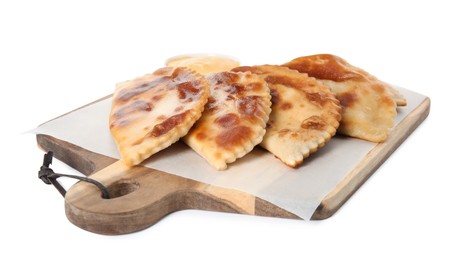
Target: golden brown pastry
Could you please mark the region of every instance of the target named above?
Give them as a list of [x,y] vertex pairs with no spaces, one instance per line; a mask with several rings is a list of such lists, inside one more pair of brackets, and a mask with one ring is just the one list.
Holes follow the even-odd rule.
[[223,170],[227,168],[227,164],[233,162],[238,158],[242,157],[251,151],[255,146],[261,142],[265,132],[266,122],[268,121],[271,110],[271,99],[270,92],[265,81],[259,77],[250,73],[221,72],[210,74],[206,78],[210,85],[211,89],[211,95],[202,116],[189,132],[183,139],[191,148],[204,158],[217,170]]
[[397,105],[406,105],[406,101],[400,93],[394,88],[388,84],[379,80],[365,71],[350,64],[338,56],[327,54],[320,54],[318,55],[306,56],[297,58],[282,65],[289,68],[297,70],[317,79],[322,83],[328,86],[335,93],[343,108],[342,118],[338,132],[342,134],[374,142],[382,142],[386,140],[395,121]]
[[232,70],[235,71],[249,71],[258,75],[267,82],[271,91],[272,99],[272,110],[263,141],[260,145],[269,151],[286,164],[291,167],[295,167],[302,163],[304,159],[321,147],[335,134],[338,127],[341,116],[339,103],[332,92],[324,85],[302,73],[284,67],[272,65],[261,65],[263,66],[239,67]]
[[184,136],[201,115],[209,96],[209,85],[203,76],[187,68],[182,67],[178,68],[165,67],[146,75],[118,84],[113,95],[112,106],[109,122],[111,132],[118,147],[121,156],[126,165],[131,166],[138,164],[153,154],[169,146]]

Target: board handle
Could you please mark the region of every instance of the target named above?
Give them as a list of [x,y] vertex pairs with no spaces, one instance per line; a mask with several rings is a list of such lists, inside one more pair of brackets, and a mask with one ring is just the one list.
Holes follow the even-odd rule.
[[185,209],[195,209],[255,215],[255,197],[239,191],[213,186],[141,166],[128,168],[122,161],[118,161],[89,176],[93,179],[103,184],[109,191],[109,199],[103,198],[99,189],[94,185],[84,182],[79,182],[70,187],[65,196],[65,212],[68,219],[74,224],[79,227],[92,232],[102,234],[123,234],[130,233],[144,229],[154,224],[169,213]]

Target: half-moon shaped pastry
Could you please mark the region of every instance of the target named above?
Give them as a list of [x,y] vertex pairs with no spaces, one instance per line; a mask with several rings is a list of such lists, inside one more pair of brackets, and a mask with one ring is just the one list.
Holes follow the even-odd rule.
[[254,74],[248,73],[220,72],[209,74],[206,78],[210,85],[211,89],[211,95],[202,116],[183,139],[191,148],[204,158],[217,170],[223,170],[227,168],[227,164],[231,163],[250,152],[254,147],[261,142],[265,133],[265,129],[271,110],[271,99],[270,92],[265,81]]
[[361,69],[351,65],[340,57],[328,54],[321,54],[297,58],[282,65],[289,68],[294,69],[307,74],[311,77],[314,77],[322,83],[326,85],[335,93],[343,108],[342,118],[338,132],[342,134],[374,142],[381,142],[385,141],[395,121],[397,105],[406,105],[406,101],[402,95],[394,88],[388,84],[379,80],[373,76]]
[[284,67],[272,65],[263,65],[261,66],[246,66],[234,68],[233,71],[249,71],[260,76],[267,82],[271,91],[272,99],[272,110],[263,141],[260,145],[269,151],[288,166],[295,167],[302,163],[304,159],[328,142],[335,133],[341,119],[339,102],[329,88],[304,74]]
[[169,146],[184,136],[200,117],[209,96],[209,86],[204,76],[184,67],[177,68],[165,67],[154,72],[135,79],[117,84],[113,97],[109,123],[111,133],[117,145],[122,159],[126,165],[131,166],[136,165],[157,152]]

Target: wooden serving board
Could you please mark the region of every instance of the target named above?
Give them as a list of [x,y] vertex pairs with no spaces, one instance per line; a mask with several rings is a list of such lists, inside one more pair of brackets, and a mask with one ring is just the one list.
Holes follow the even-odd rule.
[[[79,171],[97,180],[107,187],[110,193],[110,199],[103,199],[99,190],[94,185],[84,182],[78,182],[67,191],[65,198],[65,211],[68,218],[74,225],[89,231],[102,234],[123,234],[142,230],[152,225],[169,213],[185,209],[194,209],[286,218],[300,219],[299,217],[267,201],[247,193],[236,190],[219,187],[141,166],[128,168],[115,159],[89,151],[71,143],[61,140],[49,135],[37,134],[37,141],[40,148],[46,151],[52,151],[55,157]],[[386,141],[375,146],[345,177],[332,191],[325,196],[310,219],[316,220],[325,219],[333,215],[391,154],[417,127],[428,116],[430,108],[430,99],[426,98],[395,127]]]

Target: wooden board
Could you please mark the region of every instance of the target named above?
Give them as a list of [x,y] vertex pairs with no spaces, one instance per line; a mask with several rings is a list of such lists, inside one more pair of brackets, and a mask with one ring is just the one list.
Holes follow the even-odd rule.
[[[55,157],[86,175],[90,175],[109,189],[111,199],[102,199],[98,189],[90,183],[78,182],[69,189],[65,197],[65,207],[66,215],[71,222],[79,227],[92,232],[103,234],[123,234],[142,230],[154,224],[169,213],[185,209],[194,209],[264,216],[299,219],[299,217],[271,203],[247,193],[232,189],[228,189],[203,183],[182,177],[140,166],[129,169],[115,159],[89,151],[70,143],[58,139],[48,135],[37,134],[37,140],[39,147],[46,151],[53,151]],[[427,98],[394,128],[389,138],[383,143],[378,144],[366,156],[322,201],[312,216],[312,220],[321,220],[332,216],[414,130],[428,116],[430,108],[430,99]]]

